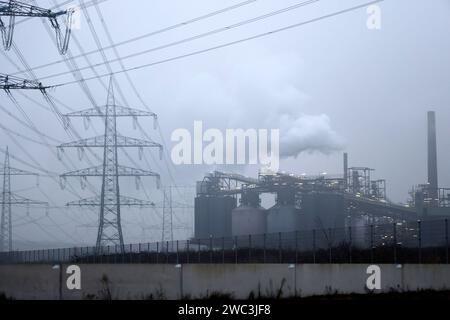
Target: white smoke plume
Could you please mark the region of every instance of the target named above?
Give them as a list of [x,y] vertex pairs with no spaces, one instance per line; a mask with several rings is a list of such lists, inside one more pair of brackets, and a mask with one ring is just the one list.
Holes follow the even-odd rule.
[[283,158],[292,157],[296,157],[303,152],[313,153],[314,152],[319,152],[325,154],[329,154],[336,151],[342,150],[344,145],[344,140],[332,129],[329,117],[323,113],[319,115],[301,115],[300,117],[296,118],[286,115],[280,116],[280,156]]

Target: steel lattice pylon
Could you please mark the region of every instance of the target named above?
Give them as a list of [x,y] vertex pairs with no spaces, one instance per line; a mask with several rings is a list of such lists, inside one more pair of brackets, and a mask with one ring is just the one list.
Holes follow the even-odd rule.
[[134,206],[143,207],[154,206],[153,202],[140,200],[133,198],[125,197],[120,194],[119,177],[124,176],[130,177],[155,176],[159,187],[159,174],[148,170],[137,169],[119,165],[118,148],[125,147],[157,147],[161,149],[162,145],[155,142],[124,137],[117,134],[117,117],[129,116],[131,117],[146,116],[157,117],[154,113],[116,106],[113,89],[113,77],[109,84],[107,102],[105,106],[67,114],[66,117],[103,117],[105,127],[104,136],[81,140],[60,145],[59,150],[70,147],[81,148],[103,147],[103,165],[71,172],[61,175],[62,179],[77,176],[83,180],[90,176],[98,176],[102,178],[101,195],[97,197],[68,203],[69,206],[100,206],[98,234],[96,243],[97,251],[108,245],[120,246],[122,251],[124,244],[121,223],[121,206]]
[[9,154],[7,148],[6,152],[3,171],[3,178],[2,201],[1,229],[0,250],[3,252],[8,250],[11,251],[12,249],[12,238],[11,203],[11,183],[10,185],[11,171],[9,165]]
[[30,172],[10,167],[9,152],[8,148],[6,148],[5,158],[3,168],[0,172],[0,175],[3,176],[2,195],[1,202],[1,213],[0,236],[0,252],[8,251],[12,251],[12,205],[48,205],[48,202],[37,201],[25,198],[11,192],[11,176],[31,176],[29,175],[37,176],[37,174]]
[[163,214],[162,237],[162,242],[169,241],[173,243],[174,238],[173,237],[173,222],[172,193],[172,189],[170,185],[169,187],[163,189]]

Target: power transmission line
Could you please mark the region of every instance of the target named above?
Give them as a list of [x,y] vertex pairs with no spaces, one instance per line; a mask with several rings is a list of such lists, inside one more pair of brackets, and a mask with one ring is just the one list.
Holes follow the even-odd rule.
[[[123,41],[100,48],[76,55],[70,59],[76,59],[84,56],[91,55],[98,52],[102,50],[106,50],[114,48],[130,43],[166,32],[195,23],[196,22],[207,19],[226,12],[234,10],[253,3],[259,0],[247,0],[228,7],[223,8],[195,18],[185,21],[154,31],[145,34]],[[66,60],[62,59],[53,62],[37,66],[32,68],[32,70],[36,70],[64,62]],[[87,3],[84,4],[84,9],[92,5],[102,2],[103,1],[91,1],[90,5]],[[21,70],[13,74],[25,73]],[[59,8],[56,4],[54,8]]]
[[[220,33],[224,32],[269,18],[290,11],[291,11],[317,2],[321,0],[308,0],[296,4],[279,10],[270,12],[267,14],[261,15],[257,17],[249,19],[230,25],[187,38],[141,51],[120,57],[106,61],[97,63],[92,66],[97,67],[104,65],[106,63],[110,64],[114,62],[126,60],[132,58],[171,47],[186,43]],[[41,78],[42,80],[59,76],[67,74],[67,72],[62,72],[42,77]],[[80,71],[85,70],[91,68],[88,66],[77,69],[76,71]]]
[[[116,71],[112,73],[105,73],[100,75],[99,77],[107,77],[115,74],[119,74],[124,72],[133,71],[158,65],[202,54],[231,46],[242,43],[261,38],[296,28],[309,24],[330,18],[354,11],[383,1],[385,0],[376,0],[342,10],[298,23],[293,24],[267,32],[262,33],[252,36],[229,42],[219,45],[181,55],[145,64],[143,64],[123,70]],[[78,81],[69,81],[52,86],[57,87],[69,85],[76,83]],[[88,77],[83,80],[87,81],[99,78],[97,76],[93,77]]]

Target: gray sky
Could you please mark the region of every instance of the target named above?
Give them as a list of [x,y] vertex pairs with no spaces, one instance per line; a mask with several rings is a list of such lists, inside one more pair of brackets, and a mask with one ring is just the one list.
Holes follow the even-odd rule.
[[[322,172],[342,173],[342,151],[348,151],[350,165],[376,168],[375,177],[387,179],[389,199],[405,203],[411,186],[426,181],[426,111],[435,110],[437,114],[439,183],[441,187],[450,186],[450,149],[445,138],[450,132],[446,124],[450,118],[450,76],[449,1],[387,0],[380,4],[382,12],[382,30],[368,30],[366,26],[367,14],[363,9],[269,36],[187,58],[129,72],[130,77],[148,106],[157,113],[167,151],[171,150],[170,135],[175,128],[193,129],[193,120],[203,120],[205,128],[281,128],[282,133],[311,122],[312,137],[304,140],[305,131],[298,134],[299,140],[315,149],[281,161],[281,169],[292,172],[314,174]],[[127,1],[109,0],[98,4],[114,44],[191,19],[239,2],[194,0],[188,1]],[[360,0],[324,0],[251,24],[123,61],[127,69],[258,34],[364,3]],[[18,242],[35,246],[44,243],[94,243],[96,234],[97,211],[78,210],[68,211],[51,209],[47,218],[44,210],[32,210],[28,218],[24,209],[19,208],[14,210],[17,227],[14,231]],[[121,57],[223,27],[296,4],[302,1],[284,1],[259,0],[240,8],[173,30],[117,47]],[[16,25],[14,37],[15,44],[31,67],[61,60],[53,41],[40,20],[32,19]],[[160,214],[141,210],[128,210],[124,215],[125,242],[160,240]],[[71,141],[52,113],[43,109],[20,94],[15,92],[15,97],[40,130],[62,142]],[[57,88],[50,94],[74,110],[91,108],[92,104],[77,83]],[[17,141],[46,169],[59,173],[67,170],[46,147],[16,137]],[[88,23],[82,13],[81,29],[74,31],[69,50],[75,55],[80,52],[77,43],[86,52],[97,48]],[[42,176],[39,186],[58,207],[76,198],[50,179]],[[214,167],[170,167],[178,185],[191,185]],[[135,191],[133,180],[122,183],[122,193],[145,199],[161,200],[160,192],[154,189],[154,181],[144,179],[147,189]],[[161,172],[164,185],[173,185],[167,170],[167,162],[158,160],[157,151],[145,153],[154,170]],[[143,108],[124,75],[115,76],[130,107]],[[12,154],[27,162],[33,162],[4,131],[0,130],[0,143],[2,150],[8,144]],[[37,136],[0,110],[0,124],[39,141]],[[108,46],[108,39],[95,9],[92,5],[87,10],[102,46]],[[90,80],[87,84],[96,102],[103,105],[106,100],[106,92],[98,80]],[[66,64],[62,63],[34,71],[38,78],[69,70]],[[71,170],[89,166],[85,159],[79,163],[75,151],[67,150],[65,160]],[[84,138],[101,133],[102,125],[94,122],[95,129],[84,130],[82,121],[73,120],[73,124]],[[140,132],[132,129],[131,120],[120,120],[120,129],[123,134],[140,137]],[[4,93],[0,95],[0,105],[21,118],[21,114]],[[43,80],[46,85],[64,83],[74,79],[71,73]],[[14,73],[18,69],[0,54],[1,73]],[[156,141],[162,141],[158,131],[153,130],[151,120],[141,120],[141,124]],[[15,190],[33,186],[34,180],[19,178],[12,183]],[[20,193],[26,197],[47,200],[37,188]],[[258,171],[255,166],[231,168],[253,176]],[[176,223],[183,226],[192,224],[186,213],[180,214]],[[48,107],[39,92],[30,92],[26,95]],[[72,184],[81,196],[93,195],[87,190],[81,190],[78,180],[73,180]],[[4,53],[23,70],[23,66],[12,50]],[[88,57],[92,64],[103,62],[99,52]],[[146,162],[138,160],[137,151],[128,151],[142,168],[147,168]],[[38,0],[41,7],[54,7],[52,0]],[[177,230],[177,237],[184,238],[190,235],[188,231]],[[33,169],[13,160],[13,166],[29,170]],[[79,68],[86,66],[86,60],[80,58],[75,61]],[[115,59],[113,50],[105,50],[108,59]],[[95,69],[101,74],[109,72],[103,65]],[[81,72],[87,79],[94,74],[88,69]],[[330,148],[313,147],[325,140]],[[111,63],[112,70],[120,70],[119,63]],[[98,180],[90,179],[93,185],[99,190]],[[69,112],[64,106],[58,104],[62,112]],[[122,156],[124,164],[131,165],[127,158]],[[39,226],[32,222],[37,217]],[[70,157],[74,167],[66,160]]]

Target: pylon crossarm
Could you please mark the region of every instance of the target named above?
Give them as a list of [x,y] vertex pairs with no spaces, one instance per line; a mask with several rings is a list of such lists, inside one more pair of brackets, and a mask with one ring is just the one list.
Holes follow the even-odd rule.
[[[162,149],[163,147],[162,145],[153,141],[133,138],[120,135],[117,135],[117,139],[113,146],[122,147],[156,147]],[[98,136],[62,144],[58,146],[59,149],[73,147],[105,147],[105,137],[103,134],[102,136]]]
[[[153,207],[154,203],[150,201],[147,201],[125,196],[120,196],[119,198],[120,206],[124,206],[147,207]],[[101,206],[101,199],[98,195],[97,197],[88,198],[80,200],[67,203],[66,206]],[[118,204],[114,202],[115,203],[108,203],[108,205],[117,206]]]
[[48,202],[34,200],[23,197],[13,193],[11,193],[11,200],[9,201],[10,200],[3,202],[4,201],[0,201],[0,204],[21,205],[34,205],[47,206],[49,205]]
[[[152,176],[159,177],[159,174],[152,171],[140,169],[119,165],[118,166],[118,171],[117,176]],[[96,166],[93,167],[77,170],[70,172],[61,175],[62,178],[66,177],[91,176],[103,176],[103,166]]]
[[41,82],[32,80],[25,79],[5,74],[0,74],[0,89],[2,89],[8,91],[12,89],[35,89],[43,91],[49,88],[49,86],[43,86]]
[[[36,173],[29,172],[27,171],[14,168],[10,167],[8,172],[5,174],[16,175],[21,175],[34,176],[38,176],[38,174]],[[5,175],[4,169],[2,168],[0,168],[0,176],[3,175]]]
[[42,8],[18,1],[14,1],[0,1],[0,16],[19,16],[36,17],[55,18],[59,16],[67,13],[67,11],[62,11],[54,12],[48,9]]
[[86,147],[104,147],[105,143],[105,138],[102,134],[102,136],[98,136],[90,138],[84,139],[62,144],[56,147],[59,149],[74,147],[81,147],[79,148]]
[[[115,108],[115,117],[156,117],[155,113],[132,108],[114,105],[114,106],[110,105],[108,106],[104,106],[87,109],[66,114],[65,117],[105,117],[107,109],[105,108],[110,108],[109,111]],[[112,116],[112,111],[108,113]]]

